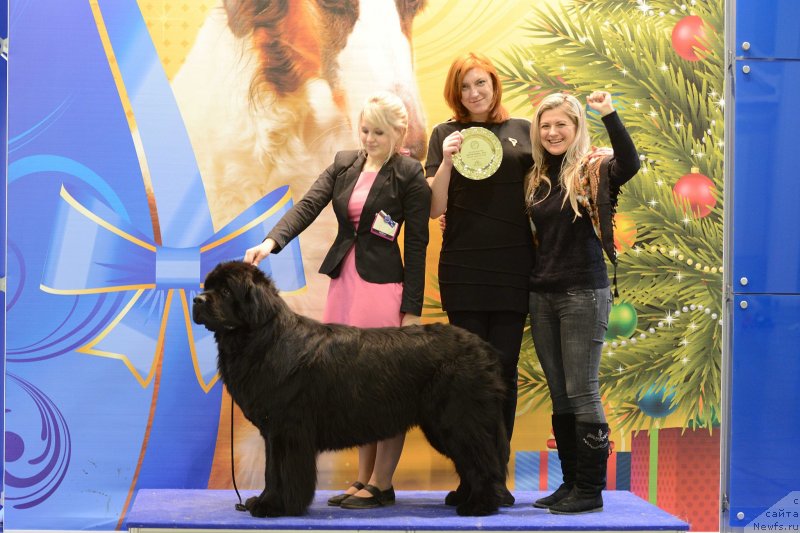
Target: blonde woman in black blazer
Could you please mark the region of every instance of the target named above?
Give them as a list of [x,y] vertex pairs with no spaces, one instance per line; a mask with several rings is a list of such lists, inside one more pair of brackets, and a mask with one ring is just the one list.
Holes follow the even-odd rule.
[[[247,250],[244,261],[256,265],[269,254],[278,252],[312,223],[326,206],[331,202],[338,222],[338,232],[319,270],[332,278],[323,320],[362,327],[396,326],[419,324],[423,300],[425,264],[431,196],[420,162],[399,153],[407,130],[407,112],[400,98],[390,93],[377,93],[367,99],[359,118],[359,138],[362,150],[337,152],[332,164],[324,171],[306,194],[278,223],[260,245]],[[360,447],[358,480],[342,494],[332,497],[327,503],[349,509],[365,509],[394,504],[395,499],[392,480],[406,435],[402,435]],[[404,262],[397,240],[399,229],[404,226]]]
[[[371,283],[403,283],[403,296],[400,311],[417,318],[421,315],[428,230],[427,219],[423,221],[421,216],[425,205],[430,205],[430,189],[426,190],[421,186],[426,184],[420,161],[395,153],[380,169],[368,196],[357,229],[348,217],[347,209],[351,194],[368,158],[360,151],[343,151],[336,154],[332,165],[327,168],[293,209],[285,215],[269,234],[262,246],[270,240],[275,242],[270,252],[276,253],[309,226],[328,203],[332,202],[338,225],[338,232],[318,272],[334,278],[338,277],[344,255],[355,245],[357,271],[361,278]],[[392,241],[375,236],[371,231],[375,215],[381,211],[386,213],[399,225],[405,224],[404,250],[405,268],[396,238]]]

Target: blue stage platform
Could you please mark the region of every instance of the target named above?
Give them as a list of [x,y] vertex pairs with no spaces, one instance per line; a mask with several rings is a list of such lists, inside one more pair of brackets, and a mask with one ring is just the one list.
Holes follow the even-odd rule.
[[[531,506],[534,500],[543,496],[546,492],[514,491],[518,502],[512,507],[504,508],[496,515],[485,517],[458,517],[454,508],[443,505],[445,491],[398,491],[396,505],[372,510],[349,510],[327,506],[326,501],[335,491],[317,491],[314,501],[307,514],[301,517],[255,518],[234,508],[238,500],[233,490],[187,490],[145,489],[139,491],[126,521],[126,528],[133,533],[159,533],[178,529],[188,531],[233,530],[364,531],[368,530],[411,531],[594,531],[688,531],[689,525],[627,491],[604,491],[605,512],[571,516],[555,515]],[[243,500],[258,493],[243,491]]]

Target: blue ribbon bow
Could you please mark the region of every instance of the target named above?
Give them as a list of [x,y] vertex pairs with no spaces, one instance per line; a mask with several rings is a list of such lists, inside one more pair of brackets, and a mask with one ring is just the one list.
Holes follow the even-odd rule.
[[[167,349],[164,337],[167,321],[177,295],[186,325],[186,337],[198,383],[207,393],[216,381],[216,348],[209,331],[192,323],[189,305],[208,271],[221,261],[240,258],[246,249],[258,243],[292,205],[287,186],[266,195],[222,229],[214,233],[202,179],[177,105],[137,4],[135,0],[100,0],[91,6],[122,103],[133,111],[129,124],[142,168],[143,182],[152,190],[154,230],[161,240],[156,243],[105,202],[92,186],[62,187],[53,236],[40,287],[50,293],[75,295],[124,291],[132,294],[119,314],[94,338],[77,351],[119,359],[128,367],[142,387],[146,387],[154,377],[156,356]],[[271,275],[281,291],[297,290],[305,285],[299,245],[296,241],[279,255],[261,263],[261,268]]]

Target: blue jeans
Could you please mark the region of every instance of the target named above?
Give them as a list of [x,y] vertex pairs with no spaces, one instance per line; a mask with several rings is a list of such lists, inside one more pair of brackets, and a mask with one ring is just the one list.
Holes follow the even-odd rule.
[[597,289],[585,289],[556,293],[530,292],[531,329],[535,349],[548,383],[554,414],[574,414],[577,422],[606,423],[599,388],[599,366],[612,300],[610,288]]

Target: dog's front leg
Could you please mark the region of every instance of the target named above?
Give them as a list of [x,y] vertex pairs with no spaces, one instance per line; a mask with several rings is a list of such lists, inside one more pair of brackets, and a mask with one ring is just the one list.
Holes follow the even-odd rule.
[[277,491],[283,503],[283,508],[287,515],[303,515],[313,500],[316,484],[316,449],[313,428],[307,424],[286,427],[278,439],[272,441],[277,445],[274,459],[278,465],[277,476],[269,476],[270,482],[277,483]]
[[313,439],[303,428],[293,427],[270,431],[266,444],[266,461],[265,488],[260,496],[248,499],[246,506],[253,516],[267,517],[304,514],[313,499],[316,482],[316,453]]
[[270,482],[270,473],[276,471],[281,467],[275,461],[275,454],[271,453],[273,448],[266,423],[256,424],[264,440],[265,452],[265,474],[264,472],[265,483],[264,488],[260,495],[248,498],[245,503],[245,507],[253,517],[280,516],[287,514],[283,510],[279,495],[275,491],[270,491],[270,486],[274,487],[274,480]]

